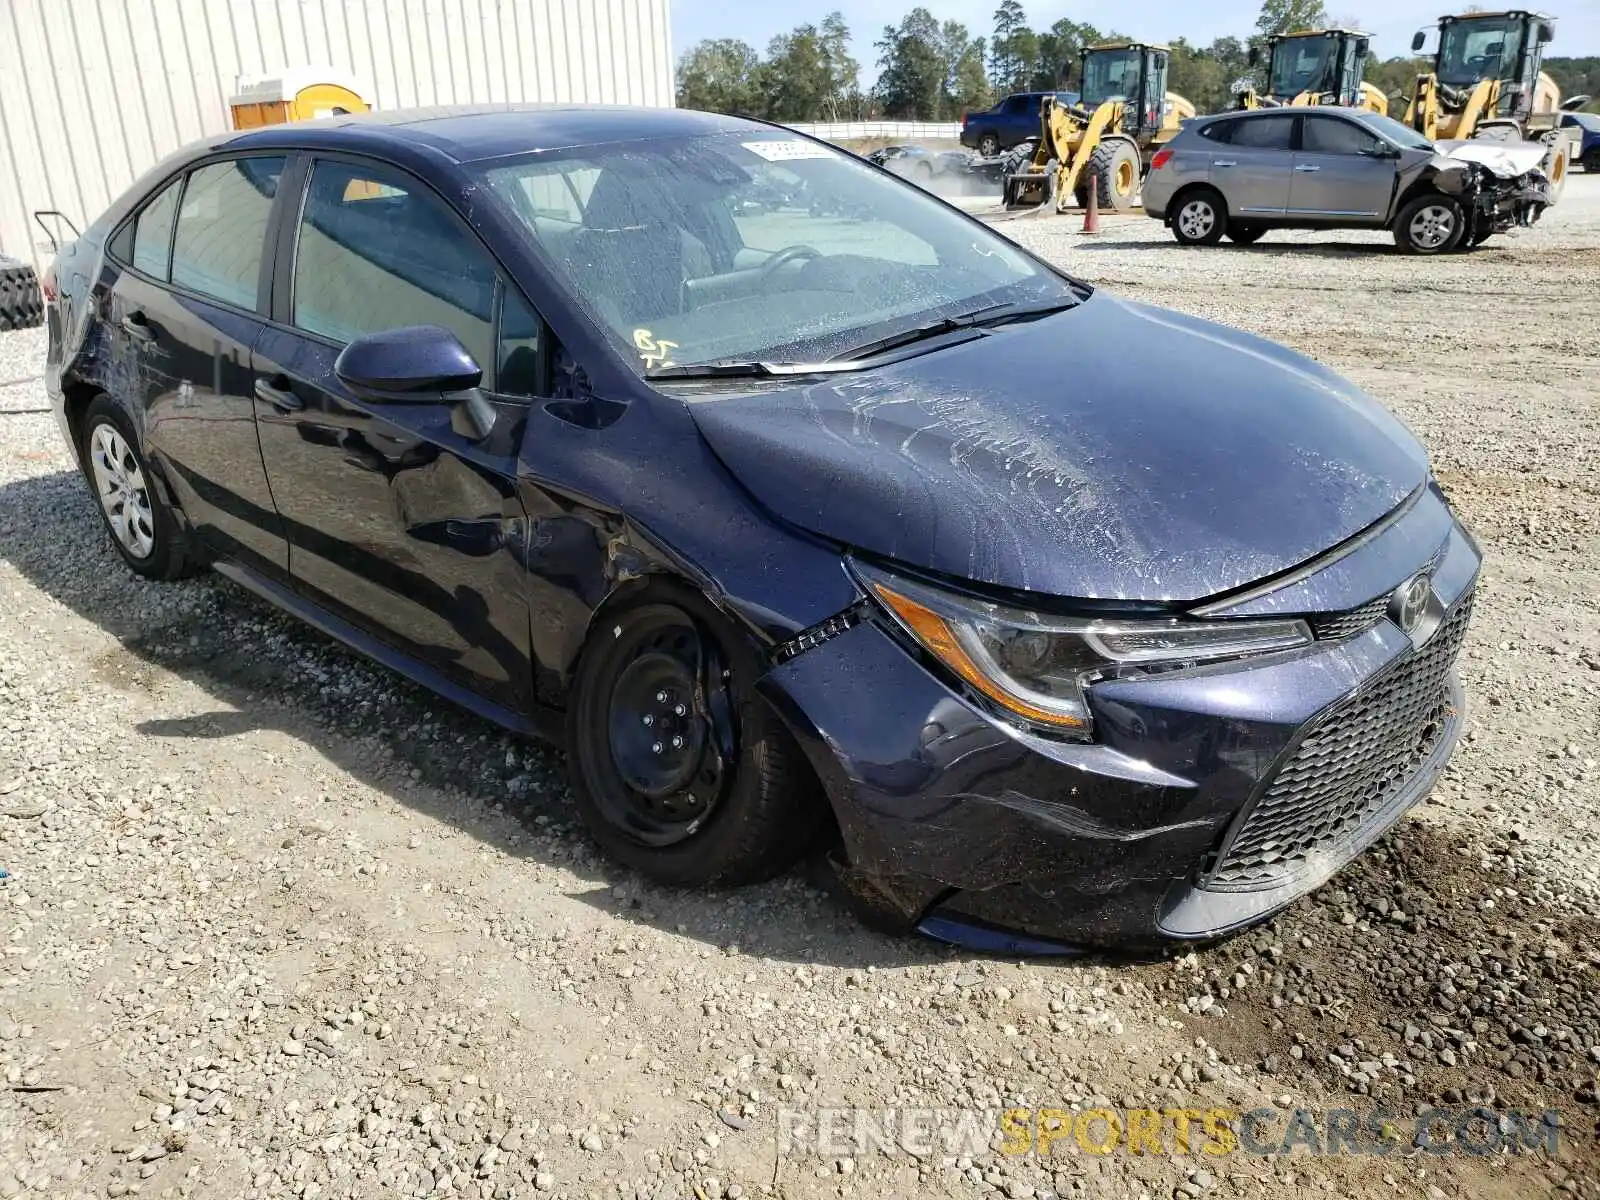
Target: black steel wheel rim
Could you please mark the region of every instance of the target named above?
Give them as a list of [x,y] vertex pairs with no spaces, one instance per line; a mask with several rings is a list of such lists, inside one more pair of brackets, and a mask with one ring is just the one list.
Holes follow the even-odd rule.
[[722,798],[734,766],[732,712],[726,697],[727,678],[714,653],[709,655],[698,631],[687,623],[656,623],[626,648],[605,693],[603,725],[614,786],[599,789],[596,800],[605,818],[636,841],[658,847],[682,843],[697,832]]

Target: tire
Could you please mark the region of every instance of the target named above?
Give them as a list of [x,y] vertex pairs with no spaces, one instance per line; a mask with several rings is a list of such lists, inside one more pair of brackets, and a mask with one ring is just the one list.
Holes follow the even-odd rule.
[[1234,223],[1227,228],[1227,237],[1236,244],[1242,246],[1250,246],[1259,241],[1266,231],[1265,226],[1241,223]]
[[998,135],[991,130],[981,135],[977,144],[978,153],[981,157],[990,158],[998,156],[1002,149]]
[[1177,241],[1184,245],[1216,245],[1228,230],[1227,208],[1219,193],[1207,186],[1182,193],[1174,201],[1171,207],[1171,227]]
[[569,766],[577,811],[593,838],[609,856],[657,882],[674,886],[739,885],[765,880],[784,871],[804,854],[828,811],[813,774],[790,733],[752,686],[762,670],[754,650],[702,601],[674,587],[603,618],[581,656],[569,704],[567,727]]
[[1096,181],[1098,206],[1101,211],[1126,212],[1136,206],[1141,178],[1141,161],[1137,150],[1129,143],[1119,138],[1099,144],[1092,153],[1085,167],[1086,178],[1079,184],[1076,199],[1080,207],[1087,207],[1089,180]]
[[199,570],[189,537],[160,494],[130,422],[110,398],[102,393],[89,404],[82,421],[81,466],[112,544],[132,571],[151,580],[175,580]]
[[1466,232],[1466,220],[1462,208],[1454,199],[1439,193],[1430,193],[1413,198],[1402,207],[1393,225],[1393,235],[1398,247],[1409,254],[1434,255],[1448,252],[1461,242]]
[[38,326],[44,323],[44,305],[35,270],[32,266],[11,258],[0,257],[0,330],[16,330]]
[[1036,150],[1037,142],[1029,140],[1018,144],[1006,152],[1002,164],[1003,174],[1008,176],[1019,173],[1025,165],[1033,160]]

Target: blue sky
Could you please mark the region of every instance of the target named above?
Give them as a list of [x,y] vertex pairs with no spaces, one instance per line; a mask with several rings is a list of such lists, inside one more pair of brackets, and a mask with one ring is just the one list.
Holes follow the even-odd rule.
[[[675,57],[701,38],[736,37],[763,51],[769,38],[806,21],[818,22],[832,8],[842,11],[854,37],[854,55],[863,66],[864,81],[875,76],[873,44],[885,24],[896,23],[918,0],[804,0],[788,4],[731,3],[727,0],[671,0]],[[1260,1],[1215,0],[1205,3],[1154,0],[1132,5],[1120,0],[1023,0],[1031,26],[1043,29],[1064,16],[1156,42],[1185,36],[1191,43],[1205,44],[1222,35],[1242,36],[1253,29]],[[1375,35],[1374,52],[1384,58],[1407,52],[1413,32],[1434,23],[1439,15],[1466,7],[1455,0],[1328,0],[1329,12],[1339,19],[1352,20]],[[1564,7],[1550,9],[1557,18],[1552,54],[1565,56],[1600,54],[1600,4],[1593,0],[1564,0]],[[976,35],[989,33],[996,0],[920,0],[937,18],[961,20]]]

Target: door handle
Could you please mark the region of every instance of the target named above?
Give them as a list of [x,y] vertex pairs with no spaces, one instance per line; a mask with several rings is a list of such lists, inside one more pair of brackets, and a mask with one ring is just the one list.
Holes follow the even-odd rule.
[[144,314],[140,311],[136,311],[125,316],[121,322],[121,327],[126,333],[137,341],[148,344],[155,341],[156,334]]
[[1320,171],[1320,165],[1303,164],[1297,166],[1293,169],[1297,172],[1302,172],[1307,173]]
[[1232,167],[1237,165],[1237,160],[1215,160],[1211,165],[1215,167],[1222,168]]
[[258,379],[253,387],[256,397],[282,412],[298,411],[304,408],[304,402],[292,391],[287,377],[279,374],[270,380]]

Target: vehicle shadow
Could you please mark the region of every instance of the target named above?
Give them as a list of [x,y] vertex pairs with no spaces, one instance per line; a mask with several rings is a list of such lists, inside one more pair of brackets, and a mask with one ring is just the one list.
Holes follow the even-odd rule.
[[1385,256],[1400,256],[1403,252],[1392,243],[1373,242],[1369,243],[1277,242],[1265,239],[1248,246],[1242,246],[1229,243],[1212,246],[1185,246],[1173,240],[1106,240],[1094,237],[1085,237],[1073,247],[1077,250],[1096,251],[1140,249],[1187,254],[1211,253],[1216,254],[1268,255],[1279,254],[1346,259],[1358,259]]
[[202,688],[218,705],[212,710],[143,721],[134,727],[143,737],[218,741],[269,729],[306,743],[351,776],[430,818],[451,824],[509,856],[530,858],[574,873],[593,886],[578,898],[602,911],[721,947],[736,943],[747,953],[797,963],[880,968],[969,958],[921,937],[889,937],[864,928],[849,909],[820,848],[787,876],[763,885],[730,891],[682,890],[657,886],[602,858],[571,811],[561,751],[518,738],[372,663],[216,575],[157,585],[134,576],[116,556],[76,472],[60,472],[0,484],[0,555],[42,592],[119,640],[118,663],[107,684],[171,672]]

